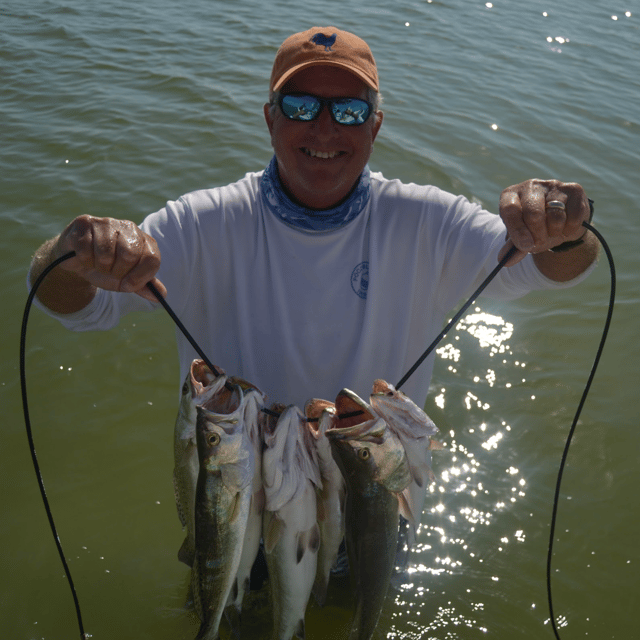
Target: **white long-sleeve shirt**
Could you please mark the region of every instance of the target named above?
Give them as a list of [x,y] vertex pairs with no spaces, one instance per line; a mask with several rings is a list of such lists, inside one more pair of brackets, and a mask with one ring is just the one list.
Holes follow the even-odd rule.
[[[435,187],[401,183],[372,172],[369,202],[357,217],[340,228],[327,231],[305,231],[285,223],[266,206],[260,194],[260,171],[227,186],[190,193],[147,217],[140,227],[157,240],[162,258],[158,276],[168,289],[167,300],[213,363],[223,368],[228,374],[242,376],[266,392],[270,400],[302,406],[309,397],[332,399],[345,386],[368,398],[374,378],[384,378],[395,385],[434,339],[452,308],[472,293],[497,264],[497,253],[504,243],[506,230],[500,218],[460,196],[454,196]],[[82,311],[66,315],[53,314],[68,328],[79,331],[112,328],[126,312],[159,308],[136,295],[99,290],[93,301]],[[502,269],[482,295],[511,300],[532,290],[569,287],[585,278],[589,270],[571,282],[557,283],[543,276],[529,256],[514,267]],[[402,387],[419,405],[427,395],[434,360],[431,355]],[[186,340],[178,333],[181,381],[196,353]]]

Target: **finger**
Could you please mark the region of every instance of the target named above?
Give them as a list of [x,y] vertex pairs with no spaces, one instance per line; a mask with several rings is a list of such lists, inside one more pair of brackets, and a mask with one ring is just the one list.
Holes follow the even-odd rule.
[[62,233],[58,240],[57,246],[58,258],[71,251],[75,252],[75,257],[61,264],[61,268],[72,271],[86,270],[88,268],[92,268],[94,263],[93,242],[93,230],[92,219],[90,216],[84,215],[73,220]]
[[145,290],[146,284],[153,279],[160,266],[160,254],[155,240],[150,236],[140,231],[141,236],[139,239],[142,246],[138,247],[139,254],[136,258],[136,261],[127,272],[122,279],[120,285],[120,290],[139,293]]
[[507,229],[507,239],[511,240],[519,250],[528,251],[533,247],[534,242],[532,236],[526,227],[522,218],[522,209],[519,194],[511,188],[502,192],[500,198],[499,209],[500,215]]
[[[525,258],[528,252],[519,250],[517,250],[511,258],[505,263],[504,267],[509,267],[513,266],[518,263]],[[498,263],[502,260],[510,249],[514,246],[514,243],[510,240],[505,243],[498,255]]]
[[576,239],[580,237],[585,233],[585,229],[582,225],[583,222],[588,222],[590,217],[590,208],[589,203],[583,188],[578,183],[567,183],[563,186],[563,190],[567,195],[567,204],[566,202],[567,217],[565,225],[564,235],[565,239],[570,240]]
[[590,211],[589,203],[583,188],[580,184],[574,182],[570,183],[561,182],[557,180],[549,180],[540,182],[547,190],[547,201],[552,200],[558,200],[565,203],[565,207],[566,219],[562,234],[565,240],[575,238],[576,235],[580,236],[585,232],[581,222],[589,221]]
[[[149,287],[145,284],[143,288],[137,291],[136,290],[136,294],[152,302],[158,302],[156,295],[151,291]],[[158,292],[163,298],[167,298],[167,292],[166,288],[160,280],[154,277],[153,279],[149,281],[155,287]]]
[[[142,261],[148,253],[152,253],[147,249],[146,236],[135,224],[128,221],[118,221],[118,226],[114,225],[112,232],[115,242],[115,248],[114,261],[111,268],[111,275],[122,283],[124,281],[130,281],[136,283],[136,288],[143,286],[145,281],[137,284],[136,277],[148,265]],[[134,278],[129,277],[133,272]]]
[[533,253],[544,249],[548,240],[547,219],[545,207],[545,190],[539,182],[535,181],[531,181],[527,188],[521,196],[522,206],[522,218],[523,222],[533,239],[533,247],[529,250]]
[[567,196],[563,192],[556,188],[552,188],[547,192],[545,200],[545,207],[547,234],[549,241],[554,240],[563,241],[563,236],[567,219],[566,206]]
[[533,251],[546,239],[546,226],[544,208],[544,189],[538,181],[531,180],[503,191],[500,198],[500,214],[507,228],[508,236],[519,250],[527,252]]
[[117,278],[118,276],[114,274],[114,267],[116,264],[116,256],[118,248],[118,233],[110,222],[105,219],[100,219],[96,218],[92,228],[93,244],[94,269],[100,274],[113,276]]

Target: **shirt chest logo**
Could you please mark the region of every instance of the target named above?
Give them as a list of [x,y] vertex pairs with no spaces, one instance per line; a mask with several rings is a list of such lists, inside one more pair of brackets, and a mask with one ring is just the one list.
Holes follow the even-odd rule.
[[367,298],[367,294],[369,281],[369,264],[367,260],[357,265],[352,272],[351,277],[351,286],[353,290],[360,298],[365,299]]

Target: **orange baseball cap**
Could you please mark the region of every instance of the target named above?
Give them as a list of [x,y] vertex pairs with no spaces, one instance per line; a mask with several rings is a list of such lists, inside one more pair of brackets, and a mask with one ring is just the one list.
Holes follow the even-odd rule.
[[305,68],[320,65],[334,66],[344,68],[360,78],[370,87],[379,92],[378,73],[373,55],[366,42],[352,33],[331,27],[314,27],[306,31],[295,34],[287,38],[280,47],[275,58],[270,81],[270,91],[276,91],[295,73]]

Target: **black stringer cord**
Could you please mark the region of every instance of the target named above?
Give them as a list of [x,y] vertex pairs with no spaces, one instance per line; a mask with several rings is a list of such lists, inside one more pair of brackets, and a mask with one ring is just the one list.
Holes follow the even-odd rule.
[[[24,416],[32,459],[42,498],[56,544],[72,593],[82,640],[86,640],[78,598],[60,542],[46,494],[42,477],[37,459],[29,416],[26,386],[25,359],[26,347],[26,332],[29,313],[37,290],[44,279],[56,266],[75,255],[72,251],[52,262],[40,275],[33,284],[26,303],[22,324],[20,344],[20,375]],[[615,270],[610,250],[601,234],[589,224],[583,222],[584,226],[595,234],[601,243],[608,257],[611,271],[611,295],[608,314],[598,352],[568,437],[560,466],[553,507],[547,567],[547,585],[551,622],[556,638],[560,640],[554,619],[550,580],[552,551],[561,481],[570,444],[578,419],[587,396],[602,352],[610,324],[615,296]],[[397,390],[403,385],[468,309],[515,252],[516,248],[512,247],[480,286],[471,296],[416,362],[396,385]],[[216,377],[222,374],[221,370],[214,366],[153,284],[149,282],[147,286],[167,312],[189,342]],[[357,416],[363,412],[353,412],[339,416],[343,418]],[[279,415],[265,408],[263,412],[273,416]]]
[[23,409],[26,428],[32,460],[45,509],[59,554],[72,594],[76,612],[78,624],[82,640],[87,638],[84,631],[80,607],[77,595],[68,565],[65,558],[47,498],[43,480],[36,454],[29,415],[26,385],[25,356],[26,350],[26,332],[29,313],[36,291],[48,273],[60,263],[73,256],[76,252],[71,252],[54,261],[37,279],[32,287],[27,300],[22,322],[20,344],[20,375]]
[[401,379],[396,385],[396,389],[400,388],[417,369],[449,331],[458,321],[466,311],[475,301],[478,296],[479,296],[517,250],[514,245],[502,259],[494,269],[456,314],[429,346],[416,362]]
[[212,364],[208,357],[188,331],[181,321],[152,282],[150,280],[146,286],[154,295],[170,316],[176,325],[215,376],[218,377],[223,374],[219,368]]
[[615,302],[616,288],[616,273],[612,254],[603,236],[591,225],[583,223],[586,228],[596,235],[606,253],[609,264],[611,281],[610,288],[610,298],[604,327],[597,353],[566,441],[559,469],[555,491],[550,529],[547,563],[547,587],[549,610],[551,623],[556,639],[560,639],[554,616],[551,586],[551,567],[557,515],[562,478],[571,443],[580,415],[588,394],[602,354],[610,326]]

